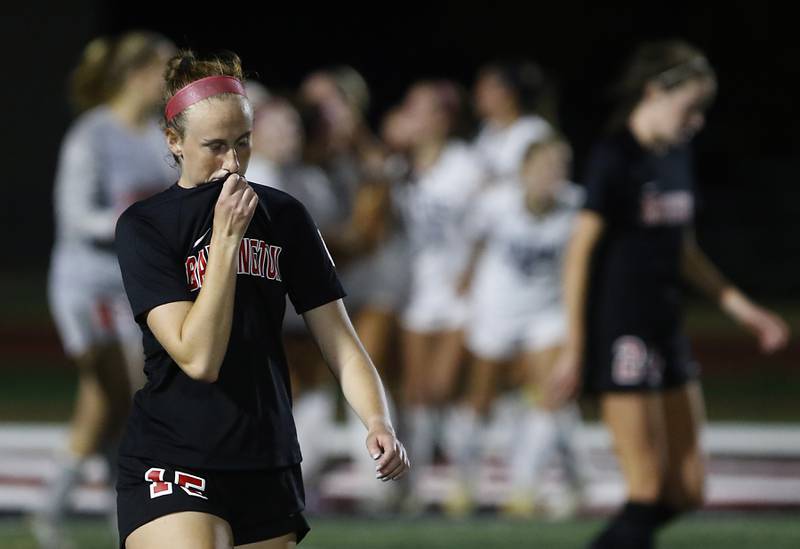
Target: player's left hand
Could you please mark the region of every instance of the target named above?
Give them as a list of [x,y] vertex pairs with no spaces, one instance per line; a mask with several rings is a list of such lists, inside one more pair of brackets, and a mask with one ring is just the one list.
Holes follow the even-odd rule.
[[761,351],[765,353],[772,353],[786,346],[789,339],[789,328],[785,321],[778,315],[766,309],[753,305],[739,320],[743,325],[757,337]]
[[406,451],[402,443],[397,439],[393,430],[384,426],[370,428],[366,441],[366,445],[370,455],[376,462],[376,478],[382,481],[396,480],[402,477],[411,467]]

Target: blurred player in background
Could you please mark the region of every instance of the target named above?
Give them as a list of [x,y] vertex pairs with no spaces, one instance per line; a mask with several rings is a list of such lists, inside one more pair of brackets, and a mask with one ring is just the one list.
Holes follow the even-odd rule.
[[[436,428],[441,422],[441,414],[451,402],[463,354],[463,329],[467,311],[466,298],[457,292],[458,281],[469,255],[469,243],[464,234],[469,208],[485,182],[483,167],[469,146],[455,137],[460,129],[463,117],[462,93],[454,83],[443,80],[417,82],[407,93],[402,108],[409,151],[410,175],[405,187],[404,210],[410,242],[411,291],[401,319],[403,330],[403,369],[402,398],[409,445],[417,470],[432,463],[438,434]],[[417,494],[420,487],[416,482],[410,489]]]
[[85,48],[71,79],[71,101],[78,114],[62,142],[54,189],[56,232],[48,279],[48,301],[66,354],[76,365],[79,377],[77,398],[70,426],[69,445],[59,457],[59,471],[48,488],[47,500],[34,519],[34,531],[42,547],[58,547],[64,542],[60,525],[73,487],[78,481],[83,460],[101,450],[110,459],[112,482],[114,477],[115,443],[129,408],[131,394],[143,382],[141,338],[126,300],[114,248],[114,229],[118,216],[132,203],[167,187],[179,177],[176,169],[168,164],[169,154],[155,115],[163,90],[163,70],[175,47],[167,38],[151,32],[129,32],[120,36],[95,38]]
[[562,254],[572,229],[574,217],[582,199],[582,189],[568,181],[571,149],[562,137],[552,134],[542,140],[530,143],[524,153],[520,174],[513,182],[492,187],[481,196],[470,221],[475,246],[460,288],[470,296],[470,312],[466,335],[466,345],[472,356],[465,402],[451,426],[451,435],[459,444],[456,463],[459,469],[460,490],[447,502],[454,512],[469,509],[480,477],[481,445],[486,441],[481,425],[490,411],[502,372],[510,365],[514,386],[523,385],[525,407],[509,428],[513,433],[508,454],[513,489],[505,508],[511,514],[529,516],[534,512],[534,494],[543,471],[555,454],[562,454],[570,489],[577,490],[579,482],[573,436],[578,420],[577,406],[573,401],[557,407],[541,391],[542,383],[552,368],[566,332],[560,285]]
[[481,68],[474,89],[474,107],[482,123],[481,129],[474,142],[475,147],[488,169],[488,177],[494,181],[512,181],[517,178],[523,156],[529,144],[542,139],[552,133],[551,123],[543,116],[550,95],[543,70],[537,64],[527,61],[499,61]]
[[567,343],[548,387],[555,402],[573,396],[582,376],[587,392],[599,395],[602,416],[612,435],[627,489],[627,502],[590,545],[595,549],[652,548],[656,531],[677,515],[704,504],[704,460],[699,438],[705,414],[698,373],[682,325],[681,282],[685,280],[703,292],[758,338],[762,350],[771,353],[787,344],[788,328],[779,317],[753,303],[719,273],[696,244],[693,228],[695,204],[694,181],[689,141],[705,124],[705,111],[716,94],[716,75],[702,52],[681,40],[648,43],[637,49],[619,84],[619,110],[613,118],[609,134],[594,147],[586,176],[587,200],[579,216],[566,256],[564,289],[569,319]]

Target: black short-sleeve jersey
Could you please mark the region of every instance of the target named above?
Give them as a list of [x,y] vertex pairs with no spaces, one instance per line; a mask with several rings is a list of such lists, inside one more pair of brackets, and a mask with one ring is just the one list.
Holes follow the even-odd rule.
[[194,301],[202,289],[208,260],[213,251],[210,245],[215,205],[223,184],[219,181],[188,189],[173,184],[170,188],[130,207],[120,216],[116,231],[117,252],[125,288],[135,317],[143,333],[147,383],[136,395],[120,450],[123,455],[158,458],[168,462],[210,469],[263,469],[297,464],[301,459],[291,408],[291,391],[281,332],[287,293],[298,314],[346,296],[319,231],[304,206],[288,194],[264,185],[251,185],[261,201],[239,246],[232,327],[228,346],[217,381],[212,383],[193,380],[182,371],[150,331],[145,319],[147,312],[158,305],[178,301]]
[[681,298],[680,261],[685,229],[694,222],[694,187],[689,146],[676,146],[661,154],[656,154],[642,148],[627,129],[604,139],[593,148],[585,179],[587,190],[584,208],[595,212],[604,218],[605,229],[593,257],[590,281],[588,321],[589,335],[601,332],[607,337],[628,333],[654,335],[671,333],[679,327]]

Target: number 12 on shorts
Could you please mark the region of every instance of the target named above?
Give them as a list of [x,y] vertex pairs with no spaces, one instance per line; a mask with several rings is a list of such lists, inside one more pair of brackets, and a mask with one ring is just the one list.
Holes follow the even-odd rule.
[[204,478],[179,471],[174,471],[174,481],[171,483],[165,480],[165,470],[161,468],[150,468],[145,474],[145,480],[150,483],[150,495],[151,499],[173,493],[173,484],[180,486],[186,493],[192,496],[209,499],[202,493],[205,489],[206,482]]

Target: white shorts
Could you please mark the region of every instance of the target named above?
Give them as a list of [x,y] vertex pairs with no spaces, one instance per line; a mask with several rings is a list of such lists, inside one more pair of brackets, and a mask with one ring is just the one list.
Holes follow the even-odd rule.
[[538,311],[535,316],[505,317],[495,317],[476,314],[469,324],[466,336],[466,345],[470,352],[479,358],[490,360],[507,360],[524,351],[537,352],[557,345],[562,342],[566,334],[566,318],[561,308]]
[[58,288],[51,285],[48,291],[49,304],[65,353],[71,357],[80,355],[93,346],[116,341],[122,343],[127,352],[132,346],[131,354],[141,353],[142,334],[133,317],[126,295],[122,294],[96,294],[74,288]]
[[445,331],[453,331],[462,329],[467,318],[468,304],[466,297],[457,295],[454,289],[442,288],[438,292],[436,288],[432,288],[427,291],[415,293],[406,307],[401,320],[404,329],[419,333],[427,333]]
[[339,274],[343,286],[348,295],[345,299],[348,309],[354,311],[365,306],[395,313],[400,312],[408,298],[410,274],[407,245],[400,236],[393,236],[368,255],[359,258],[344,266]]

